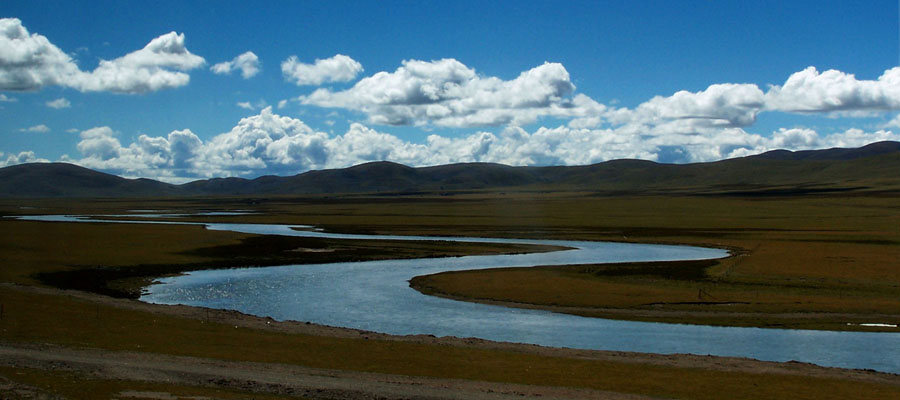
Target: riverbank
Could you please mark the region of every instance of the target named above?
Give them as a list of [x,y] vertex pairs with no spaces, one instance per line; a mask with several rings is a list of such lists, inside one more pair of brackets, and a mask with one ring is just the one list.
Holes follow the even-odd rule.
[[460,338],[437,338],[429,336],[395,336],[295,322],[283,322],[227,311],[178,306],[161,306],[74,291],[1,285],[0,300],[5,306],[0,353],[0,374],[21,385],[78,398],[109,398],[124,391],[136,391],[210,395],[214,398],[240,398],[249,394],[313,398],[503,398],[520,397],[579,398],[716,398],[726,389],[732,398],[845,398],[863,395],[884,398],[900,395],[900,375],[822,367],[799,363],[773,363],[742,359],[685,355],[663,355],[562,349]]
[[357,240],[259,235],[209,231],[198,225],[167,225],[47,222],[5,219],[0,221],[0,238],[5,244],[5,257],[11,264],[0,273],[3,281],[19,283],[37,283],[62,289],[73,289],[115,297],[137,299],[142,289],[158,278],[204,269],[222,269],[339,262],[447,257],[481,254],[511,254],[560,250],[553,246],[488,243],[465,243],[415,242],[392,240]]
[[450,272],[414,277],[409,285],[423,294],[456,300],[518,308],[543,310],[595,318],[700,325],[840,331],[899,332],[900,316],[887,293],[870,292],[867,287],[825,287],[821,283],[805,285],[768,283],[749,284],[709,278],[709,271],[735,261],[726,259],[656,263],[633,263],[522,268],[505,268]]

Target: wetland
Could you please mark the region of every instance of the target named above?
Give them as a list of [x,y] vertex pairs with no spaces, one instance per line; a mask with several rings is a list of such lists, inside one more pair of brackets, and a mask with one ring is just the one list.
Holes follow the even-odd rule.
[[[440,274],[460,279],[471,292],[457,292],[449,281],[426,285],[445,296],[529,308],[559,307],[560,312],[613,314],[616,320],[662,321],[674,318],[697,325],[776,326],[784,321],[803,324],[829,334],[835,330],[891,332],[897,309],[898,258],[896,197],[837,194],[765,198],[650,196],[608,197],[582,193],[487,193],[452,196],[384,196],[302,197],[72,201],[33,200],[25,210],[16,202],[4,202],[3,215],[48,214],[122,214],[129,210],[169,210],[189,214],[212,211],[253,210],[253,215],[198,215],[167,220],[212,223],[314,225],[335,233],[398,235],[483,236],[512,238],[682,244],[730,249],[736,256],[701,265],[653,264],[586,265],[565,267],[503,268]],[[135,303],[124,295],[147,283],[144,276],[134,282],[113,279],[115,287],[133,288],[116,297],[77,294],[41,280],[40,273],[139,269],[143,266],[169,266],[172,273],[209,268],[252,267],[252,247],[287,258],[268,264],[297,263],[298,258],[347,257],[342,261],[367,259],[381,246],[410,247],[410,243],[365,243],[339,239],[335,242],[209,230],[197,225],[168,225],[15,221],[3,218],[3,242],[3,344],[13,347],[41,343],[114,352],[129,351],[231,360],[279,362],[318,368],[489,381],[668,397],[709,398],[721,389],[751,397],[832,398],[866,396],[890,397],[898,392],[896,375],[829,369],[794,363],[757,363],[750,360],[667,355],[657,359],[636,353],[586,351],[582,353],[480,341],[389,335],[286,322],[238,314]],[[18,369],[34,387],[53,387],[42,369]],[[445,246],[442,255],[455,256],[473,249],[436,242],[426,246]],[[522,248],[481,248],[476,254],[520,253]],[[176,384],[179,390],[207,391],[195,382]],[[71,371],[92,387],[114,387]],[[232,343],[252,343],[256,351],[249,355]],[[661,382],[682,382],[686,384],[647,385],[648,373]],[[512,284],[518,285],[525,298],[508,298]],[[284,346],[307,349],[303,354],[280,351]],[[434,247],[424,247],[412,258],[439,251]],[[708,323],[708,312],[721,313]],[[476,292],[486,288],[494,298]],[[543,365],[530,373],[522,368]]]

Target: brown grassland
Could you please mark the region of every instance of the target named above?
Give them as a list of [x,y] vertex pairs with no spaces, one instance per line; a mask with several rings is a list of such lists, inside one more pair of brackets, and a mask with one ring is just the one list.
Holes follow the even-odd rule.
[[[490,270],[440,274],[415,279],[413,285],[424,292],[458,298],[611,318],[728,325],[845,330],[897,330],[847,324],[900,322],[900,198],[892,194],[853,193],[783,197],[598,196],[590,193],[471,193],[454,195],[310,197],[63,201],[57,200],[1,201],[0,215],[118,213],[137,208],[189,212],[204,210],[252,210],[248,215],[187,218],[194,221],[260,222],[308,224],[339,232],[512,237],[693,244],[731,249],[734,256],[710,262],[657,263]],[[462,341],[294,330],[262,319],[210,319],[201,312],[173,313],[168,307],[139,305],[129,298],[152,277],[196,269],[347,260],[549,250],[507,246],[292,239],[208,231],[199,226],[30,222],[2,219],[0,223],[0,345],[12,348],[36,345],[141,353],[367,373],[551,387],[569,387],[662,398],[762,398],[900,398],[900,379],[896,375],[834,370],[801,365],[734,362],[713,357],[654,357],[642,355],[537,350],[530,346],[474,345]],[[112,398],[129,391],[221,398],[260,398],[261,393],[291,395],[274,389],[212,382],[169,382],[158,379],[112,379],[80,371],[5,365],[0,360],[0,390],[17,385],[72,398]],[[62,289],[74,289],[115,296],[84,295]],[[293,394],[319,398],[314,391]]]

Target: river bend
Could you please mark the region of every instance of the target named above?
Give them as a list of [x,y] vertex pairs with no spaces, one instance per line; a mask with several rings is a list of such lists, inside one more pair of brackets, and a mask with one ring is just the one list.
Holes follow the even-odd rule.
[[[900,374],[900,333],[842,332],[705,326],[610,320],[457,301],[424,295],[409,287],[408,280],[415,276],[447,271],[488,268],[621,262],[706,259],[725,257],[725,250],[693,247],[599,242],[440,237],[352,235],[293,229],[287,225],[205,223],[209,230],[225,230],[248,233],[354,239],[438,240],[544,244],[570,247],[574,250],[518,255],[499,255],[282,266],[274,267],[194,271],[181,276],[160,279],[160,283],[148,287],[142,301],[161,304],[181,304],[239,311],[248,314],[400,335],[425,334],[440,336],[475,337],[491,340],[574,348],[672,354],[676,353],[744,357],[770,361],[798,361],[833,367],[871,369]],[[61,216],[28,217],[26,218],[59,221],[87,220]]]

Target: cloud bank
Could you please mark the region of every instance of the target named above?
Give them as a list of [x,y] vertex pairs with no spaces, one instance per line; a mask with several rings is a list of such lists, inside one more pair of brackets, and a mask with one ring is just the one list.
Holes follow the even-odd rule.
[[780,129],[767,137],[747,132],[738,127],[707,126],[692,134],[658,132],[636,134],[625,128],[603,128],[541,127],[530,132],[520,127],[507,127],[499,133],[479,132],[460,137],[428,136],[424,143],[413,143],[355,122],[343,134],[333,135],[314,129],[298,119],[276,114],[267,106],[256,115],[241,119],[232,129],[205,141],[189,129],[173,131],[166,136],[154,137],[142,135],[132,143],[124,146],[110,127],[99,127],[82,131],[77,148],[83,157],[65,160],[89,167],[128,176],[150,177],[175,182],[201,178],[233,176],[252,177],[269,174],[292,175],[314,169],[349,167],[363,162],[387,160],[417,166],[465,162],[494,162],[512,165],[582,165],[614,159],[637,158],[665,162],[702,162],[749,155],[780,148],[799,150],[827,147],[856,147],[882,140],[900,140],[900,135],[889,130],[867,132],[857,129],[821,134],[811,129]]
[[113,60],[101,60],[97,68],[90,72],[81,71],[72,58],[39,33],[31,34],[17,18],[2,18],[0,22],[0,90],[25,91],[34,91],[46,86],[60,86],[72,88],[84,92],[105,91],[121,93],[143,93],[179,87],[187,84],[191,77],[185,72],[206,64],[204,59],[189,52],[184,45],[184,35],[171,32],[153,39],[143,48]]
[[561,64],[548,62],[523,72],[515,79],[506,81],[495,77],[483,76],[455,59],[443,59],[435,61],[406,60],[393,72],[380,72],[362,79],[349,89],[338,91],[322,88],[296,99],[302,104],[327,108],[344,109],[363,113],[371,124],[399,126],[429,126],[467,128],[487,126],[525,126],[545,117],[569,119],[569,126],[575,128],[593,128],[603,126],[628,127],[632,130],[669,131],[686,132],[710,127],[727,128],[752,126],[761,112],[814,113],[864,115],[900,110],[900,67],[889,69],[876,80],[859,80],[854,75],[834,70],[819,73],[813,66],[794,73],[781,85],[771,85],[766,92],[754,83],[728,83],[714,84],[699,92],[680,91],[668,96],[657,96],[633,108],[620,108],[603,105],[582,94],[576,94],[568,72]]

